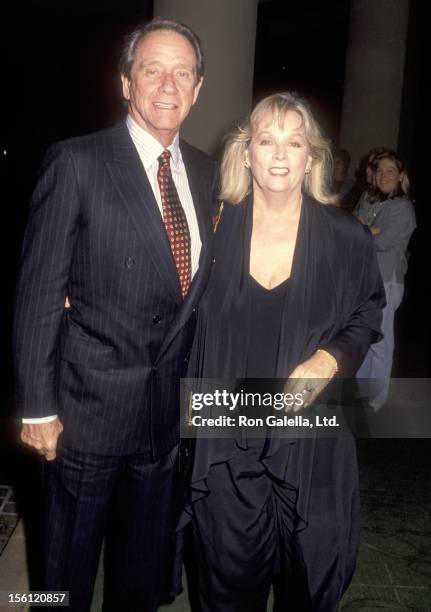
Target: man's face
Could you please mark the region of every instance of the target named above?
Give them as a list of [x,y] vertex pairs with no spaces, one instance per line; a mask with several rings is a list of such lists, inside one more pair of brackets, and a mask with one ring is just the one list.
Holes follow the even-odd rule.
[[135,59],[132,67],[130,80],[122,74],[123,94],[129,105],[129,113],[140,126],[155,137],[165,147],[169,146],[196,100],[203,80],[197,78],[197,60],[193,47],[185,37],[173,31],[159,30],[147,34],[140,42],[136,50]]

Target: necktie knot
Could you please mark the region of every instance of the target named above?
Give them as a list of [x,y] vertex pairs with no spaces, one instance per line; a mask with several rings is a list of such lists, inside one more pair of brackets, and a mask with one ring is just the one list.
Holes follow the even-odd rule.
[[170,160],[171,154],[169,150],[164,150],[160,156],[158,157],[159,167],[160,168],[165,168],[165,167],[170,165]]

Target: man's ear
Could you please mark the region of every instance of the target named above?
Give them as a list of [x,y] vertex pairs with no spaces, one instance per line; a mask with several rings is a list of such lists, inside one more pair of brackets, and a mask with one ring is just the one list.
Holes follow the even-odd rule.
[[203,77],[201,77],[196,84],[194,88],[193,96],[193,100],[192,104],[194,105],[198,97],[199,92],[201,87],[203,83]]
[[130,98],[130,81],[129,79],[126,75],[122,74],[121,75],[122,87],[122,91],[124,99],[129,100]]

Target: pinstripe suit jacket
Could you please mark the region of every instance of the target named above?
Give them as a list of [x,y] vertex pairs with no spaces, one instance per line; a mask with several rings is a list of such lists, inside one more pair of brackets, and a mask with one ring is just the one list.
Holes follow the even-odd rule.
[[[176,270],[161,216],[151,188],[124,121],[107,130],[54,145],[47,153],[39,182],[34,193],[23,247],[22,266],[18,281],[15,312],[14,345],[17,403],[21,416],[38,417],[58,413],[64,425],[63,442],[76,450],[104,454],[128,454],[151,450],[155,459],[178,441],[179,401],[179,377],[183,375],[194,330],[194,309],[206,283],[210,268],[212,241],[211,212],[216,179],[216,164],[207,156],[181,140],[180,145],[197,214],[202,243],[200,265],[186,299],[182,302]],[[71,309],[64,309],[65,295],[70,297]]]

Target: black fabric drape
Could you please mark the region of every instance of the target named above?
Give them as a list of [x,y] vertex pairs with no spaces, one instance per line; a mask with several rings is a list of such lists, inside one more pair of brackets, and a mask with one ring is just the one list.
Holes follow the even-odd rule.
[[[373,248],[371,234],[352,216],[331,206],[325,206],[304,195],[290,280],[281,318],[280,346],[274,378],[287,378],[296,366],[311,356],[319,348],[324,348],[336,357],[341,375],[352,375],[360,365],[371,343],[380,339],[381,310],[384,305],[384,292]],[[358,490],[356,456],[353,436],[341,436],[333,439],[269,439],[263,448],[261,461],[272,477],[297,489],[298,536],[305,562],[318,568],[309,578],[311,593],[321,601],[336,601],[353,572],[358,540]],[[197,332],[191,358],[189,376],[195,378],[244,378],[249,339],[251,335],[246,276],[249,271],[250,246],[252,227],[252,196],[236,207],[226,204],[216,235],[215,258],[209,284],[199,307]],[[206,480],[211,465],[231,459],[242,448],[248,447],[242,436],[237,439],[197,440],[191,482],[190,503],[183,519],[191,512],[191,505],[209,493]],[[335,565],[338,577],[334,580]]]
[[[371,234],[352,216],[331,206],[325,206],[304,195],[290,280],[281,320],[280,348],[274,378],[287,378],[294,368],[309,357],[319,348],[324,348],[333,354],[338,361],[341,375],[352,375],[360,365],[371,343],[380,339],[381,310],[384,304],[384,291],[373,248]],[[236,206],[226,205],[216,234],[215,255],[210,281],[199,308],[198,323],[188,376],[195,378],[244,378],[250,332],[247,275],[249,271],[250,244],[252,227],[252,199],[250,195],[242,204]],[[273,438],[266,447],[263,460],[271,472],[281,480],[287,480],[299,488],[298,511],[305,525],[308,493],[317,441]],[[196,449],[192,481],[193,499],[198,499],[206,489],[204,481],[210,464],[228,459],[241,445],[241,440],[200,441]],[[282,461],[278,452],[284,446]]]

